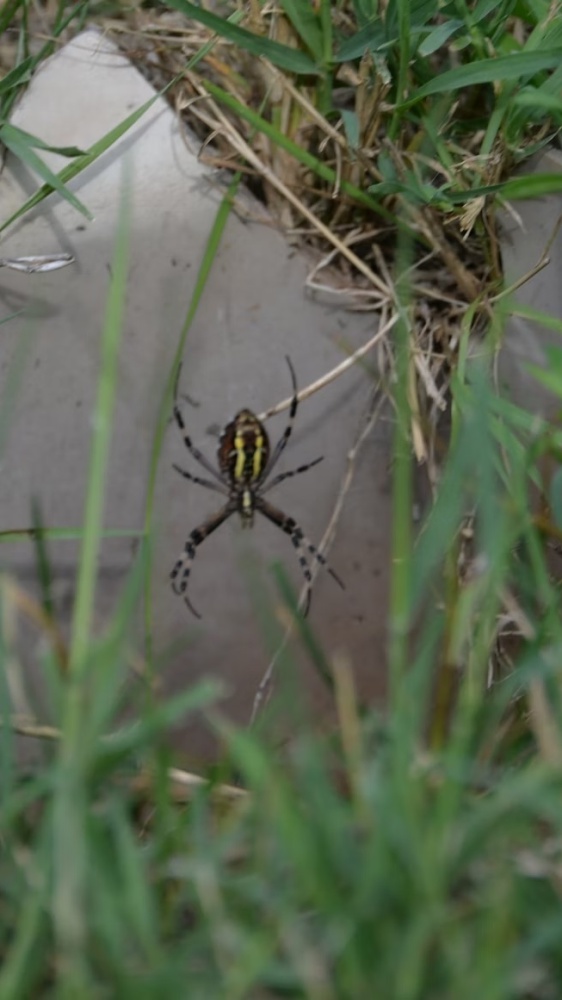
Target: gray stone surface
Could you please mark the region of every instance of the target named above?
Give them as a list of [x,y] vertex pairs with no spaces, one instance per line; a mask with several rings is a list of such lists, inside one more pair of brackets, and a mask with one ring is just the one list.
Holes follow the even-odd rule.
[[[513,203],[514,214],[502,213],[502,253],[507,287],[517,282],[534,269],[547,250],[550,263],[513,292],[512,302],[526,305],[562,320],[562,228],[559,223],[562,216],[562,194]],[[560,410],[560,401],[547,391],[527,370],[527,364],[544,365],[546,361],[545,348],[549,345],[561,346],[559,334],[540,323],[513,314],[507,324],[499,360],[499,373],[502,386],[514,401],[523,407],[544,416],[552,417]],[[562,171],[562,152],[550,150],[535,159],[532,165],[525,166],[525,173],[556,173]]]
[[[171,109],[160,99],[138,125],[71,185],[95,217],[90,224],[55,195],[10,230],[2,245],[3,256],[71,251],[77,264],[46,276],[0,272],[0,318],[20,308],[23,314],[2,326],[1,395],[12,389],[21,358],[24,362],[2,456],[1,529],[29,526],[31,496],[38,497],[46,526],[74,526],[82,522],[100,342],[125,153],[132,165],[133,211],[128,298],[120,362],[119,391],[107,492],[106,527],[117,529],[141,528],[155,417],[220,196],[215,177],[197,162]],[[181,380],[182,405],[194,441],[214,460],[217,429],[245,405],[259,413],[290,393],[285,354],[291,355],[301,387],[342,361],[341,343],[357,347],[375,333],[373,317],[339,311],[308,300],[303,290],[308,265],[271,225],[241,221],[232,214],[199,311],[188,337]],[[203,675],[222,676],[231,691],[224,708],[241,723],[248,719],[256,687],[270,659],[242,568],[249,553],[257,563],[260,585],[275,599],[269,566],[280,557],[296,585],[301,582],[290,540],[260,518],[253,532],[241,532],[234,518],[200,548],[191,576],[190,597],[204,618],[197,623],[170,589],[168,574],[191,529],[215,509],[221,498],[181,479],[172,468],[172,461],[197,472],[172,422],[166,435],[157,488],[153,577],[155,649],[165,692],[181,690]],[[353,666],[363,698],[379,697],[383,691],[390,523],[390,422],[380,421],[361,455],[329,560],[348,587],[343,593],[325,573],[319,576],[310,619],[326,651],[344,653]],[[153,95],[150,86],[105,39],[88,30],[42,66],[14,114],[13,122],[49,143],[87,147]],[[283,484],[270,498],[298,520],[314,542],[320,540],[334,504],[371,387],[366,372],[358,366],[303,404],[279,471],[324,454],[325,462],[308,474]],[[113,608],[133,556],[130,539],[103,544],[98,597],[99,627]],[[72,606],[77,545],[61,541],[51,546],[60,614],[68,620]],[[0,218],[6,218],[37,185],[9,155],[0,179]],[[1,562],[30,584],[35,575],[33,550],[27,542],[1,549]],[[332,703],[303,656],[298,684],[310,694],[317,718],[329,718]],[[202,722],[177,732],[175,744],[191,757],[207,756],[213,745]],[[267,423],[274,439],[285,425],[286,413]],[[61,159],[45,154],[58,169]]]

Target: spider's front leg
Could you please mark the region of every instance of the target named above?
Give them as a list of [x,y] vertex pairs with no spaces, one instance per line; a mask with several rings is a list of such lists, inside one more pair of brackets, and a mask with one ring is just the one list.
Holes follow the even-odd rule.
[[[186,593],[192,564],[198,548],[210,534],[216,530],[223,522],[237,510],[236,502],[229,500],[223,507],[200,526],[191,532],[182,553],[170,574],[173,589],[176,594],[183,596],[187,606],[197,618],[201,617],[189,600]],[[175,582],[179,576],[179,582]]]
[[225,486],[211,481],[195,475],[188,471],[183,469],[174,463],[173,468],[183,477],[196,484],[224,495],[228,495],[228,492]]
[[281,473],[265,484],[260,490],[261,494],[268,492],[287,479],[308,471],[324,460],[324,456],[320,456],[320,457],[295,469]]
[[[194,445],[188,432],[180,408],[175,400],[173,414],[183,438],[184,444],[196,461],[219,482],[224,487],[228,486],[223,477],[200,450]],[[186,478],[195,478],[187,476]]]
[[289,356],[285,356],[289,368],[291,377],[293,392],[290,408],[288,422],[282,435],[278,441],[269,461],[263,470],[260,480],[262,483],[269,476],[285,448],[291,435],[294,421],[298,405],[298,394],[295,371]]

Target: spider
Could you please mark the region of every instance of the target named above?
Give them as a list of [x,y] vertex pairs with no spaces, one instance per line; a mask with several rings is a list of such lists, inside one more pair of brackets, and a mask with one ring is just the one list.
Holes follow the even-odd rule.
[[285,480],[309,470],[323,460],[323,456],[297,468],[269,478],[290,438],[298,404],[296,376],[291,360],[287,355],[286,360],[290,371],[293,393],[287,426],[272,452],[267,432],[262,423],[250,409],[241,409],[221,433],[217,454],[218,471],[194,445],[187,431],[182,414],[177,403],[177,387],[175,392],[174,416],[187,448],[195,460],[214,477],[213,481],[199,477],[174,464],[174,469],[187,480],[227,496],[226,503],[190,534],[183,551],[170,574],[174,592],[184,597],[186,605],[197,618],[201,617],[189,600],[186,593],[192,566],[198,547],[233,514],[239,512],[243,529],[253,527],[256,510],[289,536],[294,547],[307,587],[304,615],[308,613],[311,598],[312,576],[306,557],[306,552],[324,566],[342,589],[345,585],[330,567],[321,552],[311,543],[295,520],[272,505],[264,498],[264,494]]

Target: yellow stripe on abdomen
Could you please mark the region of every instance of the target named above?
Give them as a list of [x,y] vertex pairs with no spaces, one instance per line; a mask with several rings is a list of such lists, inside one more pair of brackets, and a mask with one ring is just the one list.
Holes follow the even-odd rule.
[[253,457],[253,479],[256,480],[260,475],[262,471],[262,460],[264,452],[264,437],[259,433],[256,437],[256,445]]
[[234,471],[234,478],[237,482],[243,478],[246,457],[244,447],[244,439],[242,435],[236,435],[234,441],[234,446],[236,453],[236,461]]

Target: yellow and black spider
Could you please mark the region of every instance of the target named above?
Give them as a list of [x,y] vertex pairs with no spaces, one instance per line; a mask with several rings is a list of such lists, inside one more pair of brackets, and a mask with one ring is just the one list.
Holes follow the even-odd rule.
[[264,494],[286,479],[307,471],[322,461],[323,456],[293,470],[281,473],[266,482],[277,463],[290,437],[298,404],[296,377],[290,358],[286,357],[291,376],[293,391],[288,423],[272,454],[267,433],[262,423],[251,410],[242,409],[224,429],[221,435],[217,454],[218,471],[192,443],[177,403],[177,392],[174,407],[174,416],[182,434],[185,445],[193,456],[217,481],[211,481],[198,477],[174,464],[174,468],[186,479],[227,496],[227,502],[201,525],[191,532],[181,555],[170,574],[174,592],[183,596],[186,604],[196,617],[201,617],[190,602],[186,594],[191,568],[198,546],[228,518],[235,513],[239,513],[243,527],[252,527],[255,511],[259,512],[289,536],[295,549],[308,588],[304,611],[307,615],[310,603],[312,578],[305,551],[326,568],[342,589],[345,585],[328,565],[326,559],[306,537],[294,519],[284,513],[264,499]]

